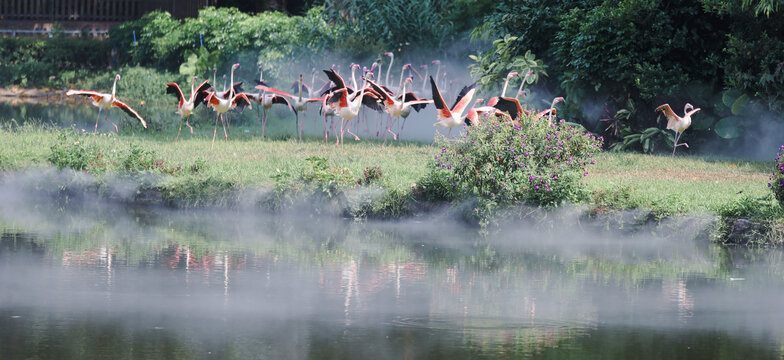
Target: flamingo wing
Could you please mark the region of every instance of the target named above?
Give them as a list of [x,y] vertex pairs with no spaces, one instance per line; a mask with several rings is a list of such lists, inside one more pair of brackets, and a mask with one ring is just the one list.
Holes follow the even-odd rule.
[[[451,108],[453,112],[457,112],[456,108],[458,105],[466,96],[472,89],[475,90],[476,83],[463,87],[460,92],[459,92],[454,104]],[[469,101],[470,103],[470,97],[469,100],[464,103],[463,110],[467,105]],[[472,98],[473,96],[473,92],[471,96]]]
[[271,87],[266,86],[262,85],[257,85],[255,88],[263,91],[288,97],[293,98],[294,96],[290,94],[283,91],[278,90]]
[[466,116],[465,121],[466,125],[471,126],[478,124],[477,119],[478,121],[478,112],[473,108],[469,109],[468,113]]
[[67,97],[68,96],[77,95],[84,96],[88,96],[92,98],[92,99],[96,104],[100,102],[103,98],[105,94],[96,91],[86,90],[70,90],[66,92]]
[[220,100],[218,96],[217,96],[215,92],[210,92],[205,100],[205,102],[209,108],[209,106],[215,107],[219,105],[220,104]]
[[273,104],[277,103],[278,104],[284,104],[288,106],[290,110],[296,114],[297,112],[293,107],[287,98],[279,95],[274,95],[272,101]]
[[677,122],[681,120],[668,104],[664,104],[657,107],[655,111],[662,111],[668,121],[667,125],[667,129],[673,128]]
[[371,86],[374,94],[382,101],[383,101],[386,106],[390,106],[394,104],[394,100],[390,98],[390,94],[386,92],[383,88],[371,80],[370,79],[366,79]]
[[418,112],[426,107],[427,105],[428,104],[433,102],[433,100],[427,100],[426,102],[422,103],[413,103],[420,100],[425,100],[418,97],[412,92],[406,92],[404,95],[404,102],[409,103],[412,108]]
[[458,97],[457,102],[452,110],[453,113],[461,114],[466,108],[469,104],[473,97],[476,90],[475,88],[470,88],[467,93],[463,95]]
[[488,103],[488,105],[508,114],[512,119],[516,119],[523,113],[522,107],[517,99],[509,97],[492,97]]
[[342,88],[346,88],[345,82],[344,81],[334,70],[330,69],[331,70],[323,70],[326,75],[331,82],[335,83],[335,84],[338,89]]
[[347,96],[347,89],[343,88],[344,89],[339,89],[331,93],[326,99],[325,103],[328,104],[338,103],[338,106],[342,107],[346,107],[348,105]]
[[252,108],[251,106],[251,102],[247,94],[243,93],[238,93],[240,94],[236,94],[232,100],[232,105],[237,107],[238,109],[239,107],[240,112],[243,112],[245,107],[249,107]]
[[193,97],[195,96],[194,104],[194,108],[201,103],[206,103],[206,99],[209,94],[208,91],[212,86],[207,82],[209,81],[205,81],[195,89],[195,94],[190,95]]
[[147,124],[146,122],[138,113],[123,102],[119,100],[115,99],[112,103],[112,106],[117,107],[124,111],[124,112],[140,121],[144,128],[147,128]]
[[451,112],[449,108],[447,108],[442,96],[435,82],[430,75],[430,79],[432,94],[434,105],[438,111],[438,119],[440,120],[446,118],[451,118]]
[[174,95],[178,100],[179,104],[179,107],[182,107],[185,100],[184,101],[184,96],[178,84],[174,82],[171,82],[167,84],[166,89],[166,93]]
[[362,99],[362,104],[374,110],[379,112],[383,111],[384,107],[380,101],[380,98],[373,92],[366,92]]
[[310,98],[305,100],[309,103],[314,102],[320,102],[324,99],[322,98]]
[[[294,82],[292,86],[292,90],[294,93],[298,93],[299,91],[299,89],[300,81],[298,80]],[[305,93],[310,94],[310,87],[306,84],[303,81],[302,84],[302,91]]]

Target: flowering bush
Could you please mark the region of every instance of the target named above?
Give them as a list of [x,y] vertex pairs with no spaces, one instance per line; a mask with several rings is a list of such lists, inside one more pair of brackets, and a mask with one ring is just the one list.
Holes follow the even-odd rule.
[[772,190],[774,195],[781,205],[784,206],[784,144],[779,149],[778,155],[775,160],[775,167],[771,175],[768,185]]
[[422,185],[426,193],[448,194],[454,199],[473,196],[483,201],[499,205],[523,202],[535,205],[553,206],[565,201],[577,201],[585,195],[585,190],[580,183],[581,177],[587,175],[587,165],[594,163],[593,154],[601,151],[602,139],[562,122],[553,124],[524,115],[520,123],[492,117],[485,118],[480,124],[468,128],[466,133],[454,142],[439,140],[440,150],[434,157],[430,165],[430,172]]

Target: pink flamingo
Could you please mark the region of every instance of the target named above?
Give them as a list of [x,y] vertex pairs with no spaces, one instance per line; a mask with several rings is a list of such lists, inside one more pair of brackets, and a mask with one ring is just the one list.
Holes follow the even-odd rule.
[[[100,111],[106,109],[106,115],[105,120],[108,120],[108,112],[111,107],[118,107],[129,115],[139,120],[144,128],[148,128],[144,119],[134,110],[126,104],[115,97],[117,80],[118,81],[121,77],[118,73],[115,78],[111,93],[104,93],[88,90],[70,90],[65,94],[68,96],[74,95],[89,96],[92,100],[93,105],[99,108],[98,118],[96,120],[94,133],[97,133],[98,122],[100,118]],[[110,121],[114,127],[116,132],[119,132],[117,125],[113,122]]]
[[205,100],[208,95],[207,91],[211,86],[206,79],[199,87],[194,87],[197,77],[194,76],[192,79],[190,96],[186,101],[181,89],[177,83],[171,82],[167,84],[166,92],[169,94],[173,94],[178,100],[178,109],[176,113],[181,115],[181,120],[176,140],[178,140],[181,130],[183,119],[185,117],[185,124],[189,127],[191,135],[193,133],[193,129],[188,120],[196,107]]

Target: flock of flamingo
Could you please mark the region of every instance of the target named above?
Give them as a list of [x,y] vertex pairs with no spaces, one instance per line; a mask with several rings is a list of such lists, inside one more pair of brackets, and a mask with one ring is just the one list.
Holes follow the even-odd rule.
[[[369,68],[363,68],[360,85],[354,76],[361,65],[351,63],[351,85],[347,84],[335,69],[335,65],[323,72],[327,78],[319,90],[315,89],[317,69],[313,68],[310,86],[304,83],[302,73],[292,86],[292,94],[268,86],[263,79],[263,67],[259,66],[259,78],[255,87],[256,93],[242,92],[242,82],[234,82],[234,72],[240,65],[232,64],[228,90],[226,86],[224,74],[224,90],[219,92],[215,86],[217,69],[213,68],[213,85],[206,80],[196,87],[196,77],[192,78],[190,96],[186,99],[179,85],[174,82],[167,83],[166,92],[175,96],[178,102],[177,112],[181,117],[177,140],[181,134],[183,120],[193,134],[189,120],[195,108],[202,103],[215,111],[216,117],[211,149],[214,145],[219,120],[223,124],[224,140],[228,140],[227,122],[223,115],[234,108],[239,110],[256,105],[262,131],[262,137],[266,137],[267,114],[274,104],[285,105],[295,116],[297,137],[301,142],[303,131],[299,119],[299,113],[306,111],[309,103],[321,103],[320,112],[324,120],[324,141],[328,142],[330,128],[335,135],[337,145],[342,145],[346,131],[358,141],[359,137],[350,130],[351,121],[357,118],[363,105],[377,112],[385,112],[389,115],[382,127],[385,144],[389,133],[396,140],[412,110],[419,112],[432,102],[437,109],[437,122],[433,124],[449,130],[447,137],[451,136],[451,129],[464,124],[468,126],[478,123],[483,116],[498,116],[517,122],[523,114],[533,114],[521,106],[519,97],[525,93],[523,88],[532,72],[525,74],[514,97],[506,96],[507,87],[511,79],[518,76],[517,72],[508,73],[500,95],[493,97],[483,106],[484,99],[478,98],[471,104],[476,91],[475,84],[463,87],[457,95],[453,107],[448,107],[438,85],[441,72],[441,62],[435,59],[431,64],[438,67],[434,78],[428,75],[428,65],[419,66],[426,71],[423,78],[410,63],[403,65],[396,87],[389,79],[394,60],[394,53],[383,54],[391,59],[384,78],[375,79],[374,72],[383,59],[379,59]],[[106,121],[110,107],[117,107],[139,121],[146,129],[147,123],[138,113],[115,96],[117,82],[121,77],[117,74],[110,94],[87,90],[69,90],[66,95],[80,95],[90,97],[99,111],[95,126],[96,133],[101,110],[106,110]],[[688,104],[683,118],[677,116],[668,105],[664,104],[655,110],[663,112],[669,120],[667,128],[676,131],[673,153],[677,146],[686,145],[676,143],[682,133],[690,124],[690,116],[699,110]],[[537,119],[546,117],[550,123],[555,112],[555,104],[564,98],[556,97],[548,109],[534,114]],[[421,89],[406,89],[414,80],[414,73],[422,80]],[[431,99],[424,98],[427,83],[431,88]],[[334,116],[340,119],[339,128],[334,120]],[[444,72],[442,85],[446,83],[446,77]],[[112,121],[114,128],[118,131],[117,125]],[[328,118],[332,118],[331,127]],[[397,132],[392,130],[397,125]]]

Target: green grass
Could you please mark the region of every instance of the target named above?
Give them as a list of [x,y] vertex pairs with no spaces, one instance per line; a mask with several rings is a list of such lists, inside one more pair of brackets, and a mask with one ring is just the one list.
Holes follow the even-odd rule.
[[[377,167],[384,173],[375,184],[394,193],[388,201],[398,203],[427,172],[427,163],[437,150],[429,144],[404,142],[383,146],[376,140],[347,140],[343,148],[337,148],[332,141],[326,145],[321,138],[308,138],[302,143],[289,139],[262,140],[240,127],[234,127],[228,143],[217,139],[214,148],[210,150],[212,128],[203,125],[194,136],[185,133],[177,143],[172,132],[126,131],[118,135],[111,133],[70,135],[67,139],[93,145],[109,157],[128,151],[131,142],[153,152],[156,158],[164,161],[171,167],[182,166],[184,170],[173,176],[164,176],[158,185],[170,189],[182,188],[176,196],[188,196],[181,191],[199,191],[202,187],[220,192],[230,188],[273,187],[276,175],[282,173],[297,179],[311,164],[305,159],[313,156],[327,159],[331,166],[350,173],[355,179],[361,179],[366,168]],[[665,215],[690,213],[699,214],[727,212],[727,207],[749,198],[762,198],[769,194],[767,184],[771,163],[712,158],[656,156],[637,154],[606,152],[598,155],[584,182],[594,194],[588,205],[612,208],[636,208],[649,210]],[[51,130],[39,125],[24,125],[11,130],[0,131],[0,165],[7,171],[47,165],[51,145],[57,142],[58,130]],[[184,171],[194,165],[202,165],[198,172]]]

